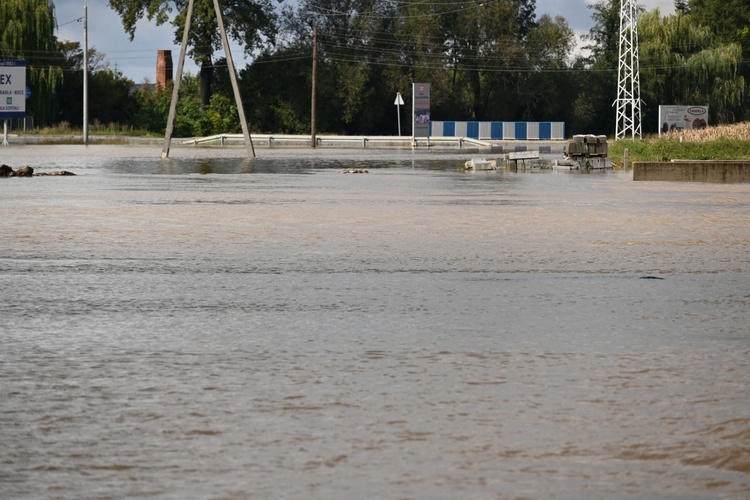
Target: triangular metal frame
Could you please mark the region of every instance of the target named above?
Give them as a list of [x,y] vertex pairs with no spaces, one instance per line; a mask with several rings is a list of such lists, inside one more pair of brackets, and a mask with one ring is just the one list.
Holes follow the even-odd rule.
[[616,106],[616,130],[615,139],[623,139],[629,134],[632,139],[641,138],[641,111],[638,42],[636,0],[622,0],[620,10],[619,62],[618,71],[618,96],[615,102]]
[[[218,0],[213,0],[219,28],[225,53],[237,108],[249,157],[255,157],[254,148],[247,124],[237,81],[235,69],[221,11]],[[167,158],[169,154],[177,103],[184,65],[193,9],[194,0],[189,0],[188,8],[176,76],[174,82],[173,91],[162,153],[162,158]]]

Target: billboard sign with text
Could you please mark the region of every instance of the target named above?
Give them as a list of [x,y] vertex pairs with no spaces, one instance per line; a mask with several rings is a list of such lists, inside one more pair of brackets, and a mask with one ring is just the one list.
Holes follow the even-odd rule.
[[26,62],[22,60],[0,60],[0,119],[21,118],[25,117],[26,111],[26,96],[27,92],[26,81]]
[[684,130],[703,129],[708,126],[708,106],[659,105],[659,128],[660,134],[675,131]]
[[412,93],[413,111],[413,137],[429,137],[430,133],[430,83],[413,83]]

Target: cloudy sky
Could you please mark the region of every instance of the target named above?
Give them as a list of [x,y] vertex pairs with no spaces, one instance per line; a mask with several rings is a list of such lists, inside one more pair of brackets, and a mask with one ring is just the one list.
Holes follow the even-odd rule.
[[[81,20],[86,2],[88,11],[88,45],[105,54],[110,66],[137,83],[147,80],[151,82],[155,81],[156,54],[158,50],[172,50],[173,60],[176,68],[180,48],[173,40],[174,36],[172,25],[163,25],[159,27],[142,20],[137,26],[134,41],[130,41],[116,13],[107,7],[107,0],[54,0],[58,25],[57,35],[59,40],[77,41],[83,44],[84,28]],[[547,13],[553,16],[561,15],[579,35],[587,33],[592,24],[590,16],[591,10],[585,7],[596,0],[536,0],[538,18]],[[663,14],[671,14],[674,10],[674,0],[639,0],[637,4],[649,10],[659,7]],[[239,47],[234,46],[230,49],[237,68],[243,68],[247,63]],[[183,71],[196,74],[198,69],[191,61],[187,60]]]

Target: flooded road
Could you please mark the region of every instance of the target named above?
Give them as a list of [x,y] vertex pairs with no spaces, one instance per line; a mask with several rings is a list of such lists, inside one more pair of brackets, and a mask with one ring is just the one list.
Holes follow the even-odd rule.
[[[2,161],[16,168],[29,163],[38,171],[67,169],[77,176],[0,179],[0,288],[3,292],[0,344],[0,493],[3,498],[404,498],[444,499],[467,498],[748,498],[750,477],[750,184],[634,183],[630,172],[465,172],[462,152],[259,150],[256,160],[242,159],[242,149],[174,149],[170,160],[159,159],[160,148],[104,146],[14,146],[2,149]],[[341,168],[364,168],[369,174],[339,174]]]

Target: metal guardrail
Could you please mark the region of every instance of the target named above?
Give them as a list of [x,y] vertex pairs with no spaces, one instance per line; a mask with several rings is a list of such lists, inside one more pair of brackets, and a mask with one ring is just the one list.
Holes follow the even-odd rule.
[[[492,143],[471,138],[457,137],[440,137],[418,138],[399,136],[356,136],[316,135],[316,143],[317,147],[392,147],[415,148],[438,146],[449,147],[455,147],[492,148]],[[265,146],[271,148],[275,146],[292,146],[311,147],[311,137],[306,135],[262,134],[255,134],[251,136],[254,145]],[[183,144],[196,145],[218,143],[222,146],[228,143],[244,142],[243,134],[218,134],[213,136],[191,138],[183,141]]]

